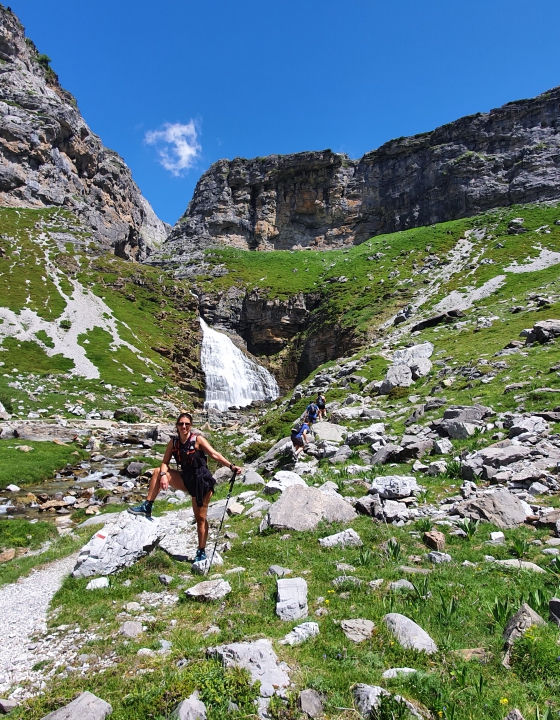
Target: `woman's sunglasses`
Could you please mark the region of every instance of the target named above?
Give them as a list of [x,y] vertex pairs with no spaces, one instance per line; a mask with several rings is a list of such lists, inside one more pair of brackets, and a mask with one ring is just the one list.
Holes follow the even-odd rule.
[[177,426],[189,426],[192,424],[189,422],[179,422],[178,421]]

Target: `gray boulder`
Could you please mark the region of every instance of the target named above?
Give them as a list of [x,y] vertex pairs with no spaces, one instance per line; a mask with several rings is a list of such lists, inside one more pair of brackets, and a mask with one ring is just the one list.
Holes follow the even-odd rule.
[[264,494],[271,495],[284,492],[289,487],[294,485],[305,486],[307,485],[301,476],[294,472],[288,471],[277,471],[272,480],[267,483],[264,488]]
[[350,522],[358,516],[352,506],[341,497],[331,493],[322,492],[316,488],[298,485],[287,488],[278,500],[272,504],[262,521],[260,528],[261,532],[268,527],[303,531],[315,529],[321,520],[329,522]]
[[127,416],[133,416],[138,419],[132,422],[141,422],[145,416],[145,414],[141,408],[137,406],[128,406],[123,408],[116,410],[113,415],[114,419],[119,420]]
[[510,423],[505,423],[506,427],[509,427],[509,437],[511,438],[516,437],[525,433],[540,435],[548,434],[549,428],[548,422],[541,417],[533,415],[528,417],[520,416],[516,416],[511,419]]
[[342,443],[348,431],[347,427],[329,422],[321,422],[314,425],[313,430],[316,439],[334,443]]
[[220,579],[215,579],[201,582],[185,591],[187,597],[207,602],[217,600],[222,598],[231,592],[231,586],[226,580]]
[[260,639],[253,642],[239,642],[207,649],[207,655],[218,657],[222,662],[225,668],[238,667],[246,669],[250,674],[252,683],[260,681],[261,687],[265,684],[275,689],[286,688],[290,682],[288,668],[284,663],[279,664],[278,659],[272,647],[271,641],[267,639]]
[[87,577],[95,575],[109,575],[125,567],[131,566],[139,559],[154,549],[160,540],[159,524],[157,520],[150,520],[142,516],[135,516],[123,511],[117,519],[99,530],[87,544],[80,551],[77,562],[72,574],[75,577]]
[[195,690],[190,696],[179,704],[171,714],[172,720],[206,720],[206,706],[199,698],[198,691]]
[[276,614],[284,621],[289,621],[298,620],[308,615],[307,594],[307,582],[302,578],[277,579],[277,595]]
[[524,720],[524,718],[521,712],[516,708],[513,708],[507,715],[504,719],[505,720]]
[[375,627],[374,623],[372,621],[365,619],[352,619],[341,621],[341,628],[348,639],[355,643],[360,643],[370,638]]
[[303,713],[307,714],[308,717],[314,718],[322,715],[324,710],[323,705],[323,699],[320,693],[313,689],[306,689],[301,691],[298,698],[298,703],[299,707]]
[[368,493],[371,494],[376,494],[385,499],[398,499],[408,497],[419,492],[421,488],[419,487],[415,477],[411,476],[388,475],[386,476],[379,476],[372,481],[372,485]]
[[44,716],[42,720],[103,720],[112,713],[112,706],[108,703],[88,691],[84,691],[77,698],[65,706]]
[[353,452],[351,447],[345,444],[336,451],[336,453],[329,458],[329,462],[332,464],[342,463],[349,459]]
[[433,352],[434,348],[433,344],[429,342],[426,342],[407,348],[396,350],[393,356],[393,365],[405,365],[410,367],[417,363],[420,359],[426,359],[430,358]]
[[560,336],[560,320],[553,319],[536,322],[526,338],[526,344],[537,342],[542,343],[548,342],[555,338]]
[[463,517],[468,517],[475,520],[482,520],[493,524],[502,529],[512,528],[524,523],[527,516],[521,501],[513,494],[506,489],[499,489],[493,492],[459,503],[455,506],[455,511]]
[[526,603],[523,603],[518,611],[511,617],[507,623],[503,633],[503,637],[505,642],[505,654],[502,663],[505,667],[509,667],[509,662],[511,651],[516,640],[523,636],[528,629],[534,625],[541,626],[547,625],[545,620]]
[[279,641],[279,644],[288,645],[292,646],[301,644],[307,640],[319,635],[319,625],[315,622],[306,622],[294,627],[283,639]]
[[398,613],[389,613],[382,619],[389,630],[396,638],[402,647],[406,649],[412,649],[430,654],[436,653],[438,649],[435,643],[429,635],[416,623],[407,617]]
[[356,684],[352,690],[354,703],[358,712],[365,717],[370,717],[371,711],[379,707],[382,697],[389,697],[390,693],[386,690],[378,686],[372,686],[364,684]]
[[319,543],[321,546],[326,548],[339,546],[342,547],[362,547],[363,543],[359,535],[352,529],[350,528],[327,537],[319,539]]
[[243,485],[265,485],[265,480],[258,473],[251,469],[248,469],[243,476]]
[[394,387],[410,387],[413,383],[412,371],[407,365],[391,365],[388,370],[386,376],[379,389],[379,395],[387,395]]
[[367,428],[362,429],[348,435],[346,441],[347,445],[352,446],[376,442],[380,440],[385,433],[385,427],[383,423],[375,423]]

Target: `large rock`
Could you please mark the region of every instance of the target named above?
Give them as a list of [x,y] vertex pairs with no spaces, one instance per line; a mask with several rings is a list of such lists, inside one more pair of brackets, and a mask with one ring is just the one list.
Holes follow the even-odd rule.
[[231,586],[226,580],[220,579],[215,579],[201,582],[185,591],[187,597],[207,602],[217,600],[222,598],[231,592]]
[[524,523],[527,516],[526,512],[520,500],[513,494],[506,489],[499,489],[493,492],[459,503],[455,507],[456,511],[463,517],[467,517],[476,520],[482,520],[493,524],[502,529],[512,528]]
[[301,476],[294,472],[288,471],[277,471],[272,480],[267,483],[264,488],[264,494],[271,495],[284,492],[287,488],[295,485],[306,486],[305,480]]
[[76,565],[72,573],[74,577],[87,577],[95,575],[109,575],[125,567],[129,567],[142,557],[153,550],[159,542],[160,536],[160,528],[157,520],[150,520],[142,516],[135,516],[123,511],[115,521],[103,527],[93,537],[80,551]]
[[350,528],[335,534],[319,539],[319,544],[323,547],[327,548],[339,546],[342,547],[362,547],[363,543],[359,535],[352,529]]
[[556,319],[550,319],[536,322],[533,327],[530,333],[527,335],[526,342],[528,344],[536,342],[543,343],[548,342],[553,339],[560,336],[560,320]]
[[321,422],[314,425],[313,430],[316,439],[336,443],[342,443],[348,431],[347,427],[329,422]]
[[276,614],[284,621],[291,621],[300,619],[306,617],[308,613],[307,596],[307,582],[302,578],[286,578],[277,580],[277,595]]
[[351,447],[345,444],[344,444],[329,458],[329,462],[332,464],[342,463],[349,459],[353,452]]
[[266,470],[272,470],[273,467],[277,465],[278,460],[283,457],[290,457],[292,454],[292,445],[291,438],[287,437],[280,440],[253,464],[258,469],[262,468]]
[[341,497],[331,493],[326,493],[317,488],[295,485],[286,489],[278,500],[272,504],[262,522],[260,527],[261,531],[268,527],[304,531],[315,529],[321,520],[329,522],[350,522],[358,516],[352,506]]
[[525,433],[531,434],[542,435],[547,434],[549,430],[548,422],[544,419],[535,415],[526,417],[522,416],[519,416],[512,418],[511,422],[506,425],[509,429],[509,437],[511,438],[516,437]]
[[350,434],[346,439],[347,445],[352,446],[364,444],[369,444],[380,440],[385,433],[385,427],[383,423],[375,423],[367,428],[362,429]]
[[242,481],[243,485],[265,485],[265,481],[260,474],[251,469],[249,469],[244,473]]
[[396,613],[389,613],[382,619],[389,630],[397,639],[403,648],[412,649],[430,654],[436,653],[438,649],[435,643],[429,635],[415,622],[402,614]]
[[391,365],[387,371],[386,376],[379,389],[379,395],[387,395],[394,387],[410,387],[413,383],[412,371],[407,365]]
[[389,697],[391,693],[379,686],[372,686],[364,684],[356,684],[352,690],[354,701],[356,708],[361,715],[365,717],[371,717],[371,712],[378,707],[383,697]]
[[206,653],[211,656],[217,656],[226,668],[233,667],[245,668],[250,674],[252,683],[261,682],[261,695],[263,685],[268,685],[275,689],[286,688],[290,682],[288,667],[283,663],[279,664],[278,659],[272,647],[271,641],[267,639],[260,639],[253,642],[241,642],[209,648]]
[[300,710],[309,717],[313,718],[318,717],[323,714],[324,710],[323,703],[323,699],[320,693],[313,689],[306,689],[301,691],[298,698],[298,703]]
[[509,662],[511,651],[516,640],[523,636],[528,629],[534,625],[541,626],[546,626],[546,621],[526,603],[523,603],[518,611],[509,619],[504,630],[503,635],[506,651],[502,663],[505,667],[509,667]]
[[431,342],[425,342],[420,344],[402,349],[396,350],[393,355],[393,365],[404,365],[411,367],[416,364],[420,360],[430,358],[433,353],[434,347]]
[[411,476],[388,475],[376,477],[372,482],[372,486],[368,492],[370,494],[378,494],[385,499],[398,499],[408,497],[419,492],[421,488],[419,487],[415,477]]
[[198,691],[195,690],[189,697],[181,702],[170,715],[172,720],[206,720],[206,706],[199,698]]
[[77,698],[65,706],[44,716],[42,720],[103,720],[112,713],[112,706],[108,703],[88,691],[84,691]]

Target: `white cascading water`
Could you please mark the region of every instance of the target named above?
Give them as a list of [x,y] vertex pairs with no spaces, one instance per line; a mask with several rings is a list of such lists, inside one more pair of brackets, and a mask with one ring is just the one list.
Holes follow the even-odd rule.
[[254,400],[273,400],[279,396],[279,388],[275,379],[266,369],[250,359],[234,345],[228,336],[211,328],[200,318],[203,335],[201,362],[206,379],[205,409],[213,408],[223,411],[232,406],[241,407],[247,406]]

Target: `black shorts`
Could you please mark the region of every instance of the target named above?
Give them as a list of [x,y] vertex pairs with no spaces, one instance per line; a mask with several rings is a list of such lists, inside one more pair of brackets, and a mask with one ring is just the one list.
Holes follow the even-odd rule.
[[292,442],[295,446],[299,447],[303,447],[304,445],[304,443],[303,438],[299,437],[292,437]]
[[326,405],[318,405],[319,412],[320,411],[325,410]]
[[[180,473],[186,490],[191,497],[195,497],[197,493],[197,480],[196,476],[188,475],[185,473]],[[202,484],[202,497],[206,496],[208,492],[213,491],[215,484],[211,482],[209,478],[203,478],[198,481]]]

